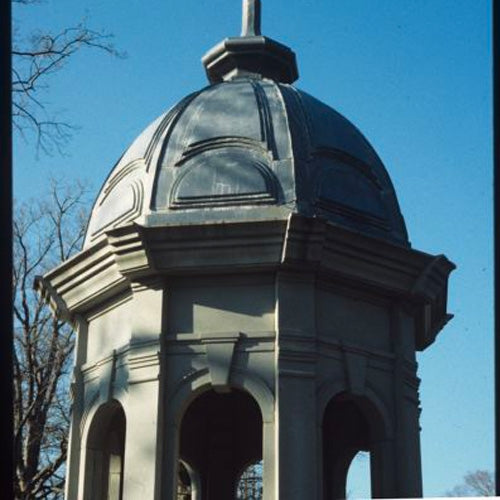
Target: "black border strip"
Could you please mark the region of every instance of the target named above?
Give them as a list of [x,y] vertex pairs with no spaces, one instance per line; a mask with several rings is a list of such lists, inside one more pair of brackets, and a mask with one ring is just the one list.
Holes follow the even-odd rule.
[[12,143],[11,72],[12,66],[11,45],[12,41],[11,18],[11,0],[0,3],[0,128],[1,132],[0,153],[0,282],[0,313],[1,317],[0,344],[0,386],[2,405],[2,422],[0,426],[1,465],[0,470],[1,496],[6,499],[13,498],[13,413],[12,366],[13,329],[12,306]]

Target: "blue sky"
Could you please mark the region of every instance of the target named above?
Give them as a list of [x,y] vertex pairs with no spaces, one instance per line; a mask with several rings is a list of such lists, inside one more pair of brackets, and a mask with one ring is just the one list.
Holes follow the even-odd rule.
[[[297,55],[300,77],[296,85],[341,112],[363,132],[383,161],[393,181],[414,248],[435,254],[444,253],[459,266],[450,279],[449,310],[456,316],[429,349],[419,355],[422,406],[421,437],[425,496],[439,496],[459,482],[467,471],[481,468],[493,470],[494,444],[493,436],[492,191],[491,5],[487,0],[328,0],[323,2],[307,0],[263,1],[263,33],[292,47]],[[14,7],[14,15],[22,34],[37,29],[57,30],[75,24],[87,15],[89,26],[115,34],[115,45],[129,55],[121,60],[96,51],[81,51],[63,70],[52,77],[42,99],[63,118],[79,126],[64,155],[37,156],[32,142],[15,139],[14,193],[19,201],[35,197],[48,184],[47,177],[87,178],[96,191],[125,148],[151,121],[184,96],[208,83],[199,58],[221,38],[240,34],[241,0],[165,0],[79,1],[47,0],[39,5]],[[362,485],[352,493],[364,494]]]

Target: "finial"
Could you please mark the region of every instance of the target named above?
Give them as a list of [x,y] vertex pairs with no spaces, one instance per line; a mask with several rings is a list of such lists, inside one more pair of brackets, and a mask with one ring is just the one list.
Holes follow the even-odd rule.
[[242,28],[241,37],[253,36],[257,36],[261,35],[261,4],[260,0],[243,0],[243,5]]
[[242,31],[239,37],[227,38],[211,49],[202,59],[209,81],[214,84],[223,81],[227,81],[239,78],[261,79],[265,78],[284,83],[293,83],[298,77],[298,71],[294,52],[289,48],[267,37],[261,35],[261,0],[243,0]]

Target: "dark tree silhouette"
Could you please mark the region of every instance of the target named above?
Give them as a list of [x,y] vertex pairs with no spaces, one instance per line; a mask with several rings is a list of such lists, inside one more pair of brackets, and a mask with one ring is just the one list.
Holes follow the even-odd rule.
[[460,497],[469,496],[495,496],[495,483],[493,473],[485,470],[477,470],[472,472],[468,472],[464,477],[463,483],[454,487],[454,488],[446,493],[446,496]]
[[86,189],[78,183],[63,185],[53,182],[49,194],[43,199],[15,206],[13,226],[13,246],[14,348],[13,384],[14,388],[14,461],[15,471],[14,490],[16,499],[30,500],[46,498],[57,499],[63,496],[64,480],[69,424],[70,402],[69,390],[74,336],[70,326],[53,317],[49,308],[33,289],[35,275],[42,274],[79,250],[83,239],[87,217]]

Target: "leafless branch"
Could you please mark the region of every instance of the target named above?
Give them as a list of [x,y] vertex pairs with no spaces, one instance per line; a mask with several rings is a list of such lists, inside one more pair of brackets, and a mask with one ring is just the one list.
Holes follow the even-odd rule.
[[491,472],[484,470],[478,470],[469,472],[464,476],[464,480],[462,484],[456,486],[451,490],[446,493],[446,496],[455,497],[462,497],[495,496],[495,483],[493,475]]
[[[34,133],[37,150],[41,150],[47,154],[52,154],[55,150],[62,153],[75,128],[72,124],[58,118],[48,110],[42,98],[44,92],[48,85],[48,77],[58,71],[79,51],[83,48],[91,48],[100,50],[117,57],[125,57],[124,53],[118,51],[112,43],[112,35],[89,28],[85,19],[74,27],[67,28],[58,33],[43,32],[32,34],[28,39],[21,42],[15,39],[12,53],[13,57],[12,81],[13,103],[13,122],[15,130],[24,136],[28,133]],[[35,0],[12,0],[16,3],[26,5],[40,3]]]
[[47,198],[15,206],[15,219],[13,227],[15,281],[14,312],[15,318],[14,347],[14,413],[15,487],[16,499],[61,498],[64,479],[63,466],[66,459],[69,422],[70,399],[67,391],[74,343],[71,328],[52,317],[48,308],[32,288],[34,276],[40,274],[78,250],[82,242],[85,229],[80,213],[86,206],[87,188],[78,182],[69,185],[53,182]]

